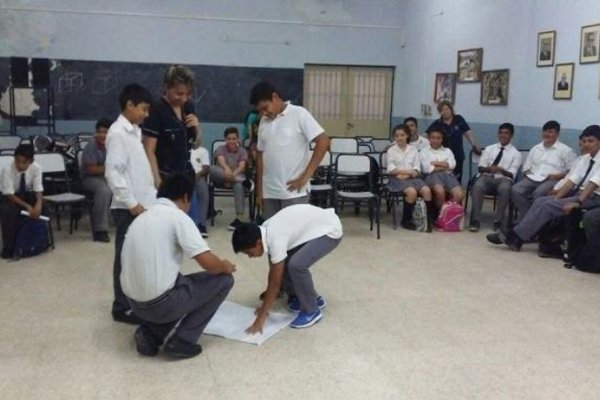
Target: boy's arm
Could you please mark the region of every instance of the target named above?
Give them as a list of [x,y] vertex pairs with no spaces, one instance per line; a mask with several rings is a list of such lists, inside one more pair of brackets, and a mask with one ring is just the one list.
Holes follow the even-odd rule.
[[142,140],[146,154],[150,164],[154,180],[155,186],[158,189],[161,183],[161,179],[159,171],[157,159],[156,154],[157,138],[145,135],[144,135]]
[[193,257],[199,266],[208,272],[208,273],[216,275],[221,274],[232,274],[236,269],[234,264],[229,261],[225,259],[221,259],[209,251],[205,251]]
[[283,277],[285,260],[275,264],[269,262],[270,267],[269,271],[267,288],[265,294],[262,305],[256,310],[256,318],[253,324],[245,330],[248,334],[262,333],[262,329],[268,315],[268,313],[277,297],[280,290]]
[[308,182],[315,172],[323,158],[325,154],[329,149],[330,143],[330,138],[323,132],[312,141],[316,143],[312,156],[309,162],[301,176],[288,182],[287,181],[289,191],[300,190]]

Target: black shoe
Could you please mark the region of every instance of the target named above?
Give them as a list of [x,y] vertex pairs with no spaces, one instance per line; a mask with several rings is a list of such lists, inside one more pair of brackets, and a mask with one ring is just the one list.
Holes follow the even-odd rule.
[[202,224],[198,224],[197,226],[200,232],[202,237],[204,238],[208,238],[209,237],[206,226]]
[[190,358],[194,357],[198,355],[202,352],[202,348],[199,344],[193,343],[188,342],[173,335],[165,345],[162,350],[168,355],[172,357],[181,359]]
[[416,226],[411,220],[402,220],[401,222],[401,226],[406,229],[408,230],[412,230],[412,231],[416,230],[417,227]]
[[542,258],[548,258],[563,259],[563,252],[559,244],[548,244],[540,243],[538,246],[538,256]]
[[228,229],[228,230],[233,231],[242,223],[239,219],[236,218],[236,219],[229,224]]
[[478,232],[480,229],[480,222],[478,221],[471,221],[470,225],[469,226],[469,231],[472,232]]
[[160,344],[162,343],[149,329],[142,325],[140,325],[136,330],[134,334],[134,340],[136,344],[136,349],[139,354],[146,356],[154,356],[158,354]]
[[98,232],[94,232],[93,236],[93,240],[99,242],[107,243],[110,242],[110,238],[107,231],[98,231]]
[[493,244],[498,245],[503,244],[503,242],[501,238],[500,237],[498,232],[496,232],[494,233],[488,234],[486,237],[487,241]]
[[499,221],[495,221],[493,224],[493,231],[496,232],[502,229],[502,223]]
[[500,240],[505,244],[512,250],[517,252],[521,249],[523,242],[513,230],[506,232],[501,229],[498,233]]
[[112,317],[114,321],[119,322],[130,324],[137,325],[141,324],[142,320],[134,314],[131,309],[127,310],[118,310],[112,309]]

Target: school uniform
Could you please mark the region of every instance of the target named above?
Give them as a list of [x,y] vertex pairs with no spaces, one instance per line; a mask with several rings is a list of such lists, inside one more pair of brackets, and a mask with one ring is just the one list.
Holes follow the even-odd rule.
[[120,285],[121,261],[121,252],[125,235],[129,226],[134,219],[129,210],[139,204],[148,209],[156,200],[156,191],[152,171],[141,140],[141,131],[139,127],[130,123],[122,114],[117,119],[111,126],[108,132],[106,142],[106,153],[105,176],[108,184],[113,194],[111,209],[116,224],[115,255],[113,265],[113,287],[114,293],[113,312],[124,312],[130,309],[129,305]]
[[86,165],[104,166],[106,159],[106,146],[99,144],[96,140],[86,146],[82,153],[82,188],[93,195],[93,206],[91,212],[91,221],[94,232],[107,232],[109,229],[109,218],[112,193],[104,175],[91,175],[86,172]]
[[575,186],[573,191],[567,196],[557,200],[554,196],[545,196],[537,198],[519,223],[515,226],[514,231],[522,241],[527,241],[534,237],[545,224],[555,218],[564,215],[563,206],[568,203],[578,201],[579,194],[590,181],[597,185],[596,190],[580,206],[585,209],[600,207],[600,151],[593,158],[588,154],[583,156],[585,161],[578,163],[576,167],[569,173],[568,178]]
[[122,257],[123,266],[120,278],[121,285],[134,313],[143,320],[142,325],[149,329],[161,343],[178,322],[174,335],[190,343],[196,343],[208,323],[233,286],[233,276],[229,274],[210,274],[206,271],[183,275],[181,270],[184,257],[189,259],[210,250],[191,219],[170,200],[165,198],[159,198],[153,206],[137,218],[130,226],[123,246]]
[[484,172],[479,174],[471,190],[472,205],[471,210],[471,222],[479,222],[481,217],[481,212],[485,195],[491,193],[495,194],[497,198],[494,222],[499,224],[503,221],[507,206],[510,200],[510,191],[522,161],[522,157],[519,151],[510,143],[503,147],[500,143],[496,143],[485,148],[481,156],[479,163],[479,168],[484,168],[492,166],[498,166],[512,174],[512,178],[506,176],[500,173],[493,174]]
[[[239,164],[242,162],[247,162],[248,158],[246,150],[239,145],[234,152],[228,150],[226,146],[222,145],[215,150],[214,159],[215,164],[210,166],[210,176],[217,187],[223,187],[225,183],[224,169],[215,162],[219,156],[224,157],[226,165],[233,171],[238,168]],[[243,183],[246,179],[244,173],[234,176],[236,182],[232,184],[232,188],[234,195],[234,201],[235,211],[237,215],[243,215],[245,206],[245,188]]]
[[317,308],[317,295],[309,268],[320,259],[332,251],[340,243],[343,233],[341,222],[333,209],[325,209],[305,204],[299,205],[291,205],[281,210],[262,224],[260,228],[263,247],[272,264],[284,263],[283,290],[291,297],[296,296],[299,301],[301,311],[312,312]]
[[[209,190],[206,176],[204,177],[196,178],[196,193],[199,213],[198,220],[198,224],[203,225],[206,227],[209,204]],[[200,172],[204,166],[210,166],[210,157],[207,149],[203,147],[199,147],[191,151],[190,158],[191,164],[196,174]]]
[[465,156],[463,141],[464,134],[471,129],[465,119],[461,115],[455,114],[449,124],[445,122],[441,118],[435,121],[428,127],[427,132],[429,132],[435,129],[443,131],[443,141],[442,146],[451,150],[452,153],[455,160],[454,166],[452,168],[458,181],[462,180],[463,165]]
[[263,168],[262,184],[263,204],[263,217],[269,218],[284,207],[293,204],[304,204],[308,203],[309,182],[298,190],[289,192],[287,182],[297,178],[303,173],[310,160],[311,155],[309,145],[315,138],[325,131],[305,108],[286,102],[286,108],[273,119],[262,118],[259,128],[257,151],[262,152]]
[[33,207],[36,202],[36,193],[43,193],[42,176],[42,171],[40,166],[36,162],[32,162],[24,172],[18,171],[13,161],[3,168],[0,181],[1,185],[1,191],[4,196],[0,205],[0,213],[2,233],[2,241],[3,245],[2,254],[2,258],[11,258],[13,255],[16,238],[20,230],[27,221],[25,217],[20,215],[22,208],[10,201],[6,196],[11,195],[15,195]]
[[[419,153],[416,147],[408,144],[403,150],[396,144],[386,151],[387,157],[387,172],[389,174],[398,169],[405,170],[413,170],[419,173],[420,171],[420,160]],[[390,175],[389,181],[387,187],[392,192],[402,192],[409,188],[413,188],[419,191],[426,185],[420,178],[399,179]]]
[[550,174],[561,174],[570,170],[575,159],[576,155],[570,147],[558,141],[549,147],[545,147],[543,143],[539,143],[530,150],[527,158],[523,166],[523,171],[527,172],[523,179],[513,185],[511,189],[511,198],[517,210],[520,217],[524,216],[534,200],[549,193],[558,180],[554,179],[546,179]]
[[412,140],[409,144],[417,149],[419,152],[426,148],[430,147],[430,145],[429,140],[425,137],[419,134],[417,140],[413,141]]
[[[456,163],[453,152],[448,148],[442,146],[437,149],[429,148],[424,149],[420,152],[421,170],[425,175],[425,183],[430,187],[437,185],[443,186],[446,191],[448,191],[455,187],[460,186],[459,182],[453,173]],[[434,171],[434,166],[430,163],[436,161],[446,161],[449,165],[448,169],[443,171]]]

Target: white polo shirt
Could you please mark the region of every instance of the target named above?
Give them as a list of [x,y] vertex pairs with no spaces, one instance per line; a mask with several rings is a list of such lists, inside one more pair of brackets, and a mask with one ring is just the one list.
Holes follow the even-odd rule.
[[421,171],[426,174],[432,173],[435,167],[431,163],[435,161],[446,161],[449,165],[449,169],[445,172],[452,173],[453,168],[455,168],[456,164],[455,158],[451,150],[448,148],[442,146],[437,149],[434,149],[430,147],[424,149],[419,153],[421,161]]
[[106,148],[105,177],[113,195],[111,209],[131,209],[139,203],[145,208],[149,208],[156,200],[156,190],[154,184],[154,180],[149,161],[141,141],[141,131],[139,127],[130,123],[122,114],[111,126],[106,139]]
[[407,145],[403,151],[397,144],[396,144],[387,150],[387,172],[390,173],[396,169],[420,171],[420,158],[417,148],[411,145]]
[[121,258],[122,268],[120,278],[123,291],[127,297],[140,302],[149,301],[155,299],[173,287],[181,268],[183,257],[190,258],[210,250],[193,221],[169,199],[159,197],[154,205],[135,219],[128,229],[123,246]]
[[327,236],[334,239],[340,239],[343,234],[342,225],[333,208],[325,209],[306,204],[290,205],[280,211],[263,223],[261,227],[262,241],[264,250],[269,256],[271,262],[275,264],[284,261],[287,257],[287,252],[292,249],[300,245],[312,240],[323,236]]
[[190,153],[190,161],[193,168],[196,173],[201,172],[203,166],[208,166],[211,164],[209,154],[206,148],[202,147],[197,147],[199,148],[193,149]]
[[[500,143],[496,143],[488,146],[483,150],[479,163],[479,167],[490,167],[500,152],[501,148],[504,147],[504,151],[500,160],[498,166],[513,174],[513,180],[517,175],[518,170],[522,162],[522,157],[520,152],[510,143],[505,146],[503,146]],[[500,173],[495,173],[493,178],[498,178],[507,177]],[[484,173],[484,175],[491,175],[488,173]]]
[[576,155],[570,147],[556,140],[553,146],[545,147],[543,143],[539,143],[531,149],[523,166],[523,171],[528,171],[527,178],[537,182],[542,182],[551,174],[564,173],[571,169],[573,162],[576,158]]
[[5,166],[2,171],[1,178],[1,193],[5,195],[13,195],[18,192],[20,188],[21,176],[23,173],[25,174],[26,192],[43,192],[42,177],[42,171],[40,165],[33,161],[24,172],[22,172],[18,171],[13,160],[13,162]]
[[262,152],[263,164],[263,199],[287,199],[306,196],[310,185],[308,183],[298,191],[289,192],[287,188],[287,182],[297,178],[303,173],[310,159],[310,153],[309,144],[319,135],[325,131],[305,108],[287,103],[285,109],[273,119],[263,117],[260,121],[257,146],[258,151]]
[[[567,177],[574,185],[578,185],[584,177],[592,159],[591,154],[585,154],[579,158],[577,163]],[[590,172],[579,188],[581,192],[590,181],[598,186],[594,192],[596,195],[600,195],[600,152],[598,152],[593,159],[594,163]]]

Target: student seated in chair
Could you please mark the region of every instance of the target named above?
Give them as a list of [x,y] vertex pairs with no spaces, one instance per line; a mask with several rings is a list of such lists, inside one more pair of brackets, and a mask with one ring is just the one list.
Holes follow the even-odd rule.
[[208,238],[207,225],[207,219],[210,199],[209,194],[209,190],[207,178],[209,173],[210,161],[210,157],[207,149],[201,146],[201,138],[197,138],[197,143],[199,147],[192,149],[190,156],[192,166],[195,172],[196,188],[195,194],[198,199],[198,228],[203,238]]
[[591,209],[600,206],[600,125],[591,125],[584,130],[580,138],[583,142],[583,146],[589,151],[569,174],[566,182],[554,196],[545,196],[537,198],[519,223],[511,230],[507,231],[501,230],[497,233],[488,235],[487,240],[494,244],[505,244],[515,251],[519,251],[524,242],[531,240],[540,230],[544,225],[553,219],[562,215],[568,214],[575,208]]
[[[235,270],[235,264],[219,258],[212,253],[192,220],[188,215],[195,184],[188,173],[176,173],[166,177],[162,182],[156,203],[134,220],[130,226],[122,249],[122,270],[120,279],[123,290],[135,315],[142,320],[134,335],[137,351],[142,355],[154,357],[170,332],[175,330],[163,347],[164,353],[175,358],[191,358],[201,353],[202,348],[197,342],[205,328],[235,283],[232,274]],[[204,271],[184,275],[181,270],[184,257],[194,260]]]
[[471,219],[469,228],[470,232],[477,232],[480,228],[481,212],[485,195],[491,193],[497,195],[497,201],[493,226],[495,231],[501,228],[505,217],[505,212],[510,199],[510,191],[522,160],[520,152],[510,143],[514,135],[514,126],[509,123],[504,123],[498,127],[498,143],[486,147],[481,156],[478,169],[479,173],[471,191],[472,202],[471,213]]
[[2,258],[12,258],[16,239],[18,232],[25,223],[25,217],[21,215],[21,211],[27,211],[32,218],[39,218],[42,212],[42,197],[43,191],[41,166],[34,162],[34,150],[32,145],[19,145],[14,152],[14,161],[3,168],[1,176],[2,191],[3,197],[0,206],[0,212],[3,248],[1,254]]
[[213,156],[215,164],[210,167],[210,177],[213,181],[216,187],[232,188],[234,195],[234,201],[236,217],[228,226],[229,230],[233,230],[240,224],[244,214],[246,189],[251,187],[251,183],[246,179],[245,172],[248,158],[246,150],[242,147],[239,141],[239,133],[237,127],[229,127],[224,131],[225,144],[216,149]]
[[269,311],[278,295],[281,287],[288,295],[288,310],[299,313],[290,326],[294,328],[304,328],[314,325],[322,318],[322,311],[326,304],[325,300],[315,289],[310,269],[315,263],[335,249],[342,239],[342,224],[333,209],[324,209],[310,205],[300,204],[287,206],[259,226],[253,223],[242,223],[235,230],[232,237],[233,250],[237,253],[242,252],[251,257],[260,257],[266,252],[269,258],[269,270],[267,287],[262,304],[257,311],[255,322],[245,331],[251,334],[261,332]]
[[567,175],[567,173],[571,168],[576,156],[572,149],[568,146],[558,141],[560,130],[560,124],[556,121],[552,120],[545,123],[542,129],[542,142],[536,145],[529,151],[528,156],[523,166],[523,179],[513,185],[511,189],[511,199],[515,206],[518,212],[518,219],[522,218],[535,200],[540,197],[547,195],[558,181]]
[[389,177],[389,182],[387,186],[390,192],[400,192],[404,194],[403,215],[401,223],[402,227],[409,230],[415,230],[416,228],[412,220],[415,204],[420,194],[427,205],[428,210],[428,233],[433,229],[433,221],[429,215],[434,213],[432,202],[432,195],[429,187],[419,178],[420,174],[420,161],[419,152],[416,147],[408,144],[409,136],[408,130],[405,126],[399,125],[393,128],[393,134],[396,144],[387,150],[387,170]]
[[435,206],[431,217],[435,220],[445,200],[448,193],[451,200],[461,204],[463,197],[463,190],[455,175],[453,173],[456,163],[453,153],[450,149],[442,146],[443,138],[443,132],[438,127],[432,127],[428,133],[428,138],[431,146],[423,149],[420,153],[421,165],[421,171],[425,176],[425,182],[431,189]]
[[101,119],[96,124],[95,128],[94,141],[88,144],[84,149],[82,153],[82,186],[85,191],[93,195],[93,207],[91,213],[91,222],[93,229],[93,240],[101,242],[109,242],[110,240],[108,233],[109,227],[109,218],[112,193],[104,176],[105,172],[106,150],[105,144],[107,132],[113,122],[106,119]]

